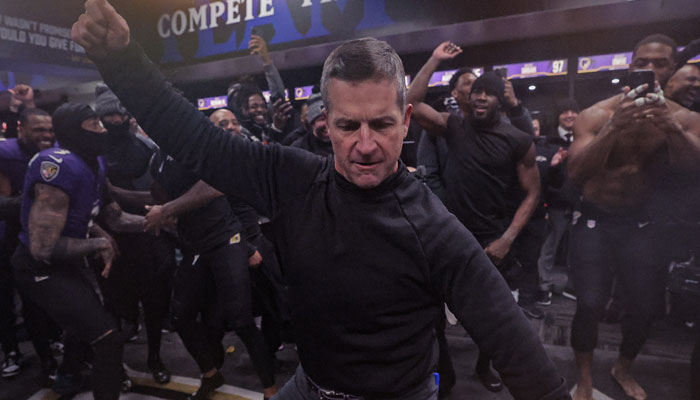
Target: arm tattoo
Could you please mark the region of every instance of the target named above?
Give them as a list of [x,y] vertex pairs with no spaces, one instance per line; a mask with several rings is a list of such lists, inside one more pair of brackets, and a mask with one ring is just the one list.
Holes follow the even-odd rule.
[[111,185],[109,187],[111,196],[118,202],[124,204],[128,204],[142,209],[145,205],[149,205],[154,203],[154,199],[150,192],[146,191],[133,191],[124,189]]
[[80,239],[65,237],[61,237],[57,242],[52,253],[52,257],[58,259],[69,259],[86,256],[105,249],[109,244],[109,240],[101,237],[97,238]]
[[70,199],[66,193],[55,187],[43,184],[36,184],[34,188],[35,200],[29,215],[29,229],[30,252],[35,259],[40,261],[49,262],[52,257],[59,259],[66,259],[85,256],[102,249],[110,243],[102,239],[79,239],[60,236],[66,222]]
[[59,239],[66,222],[69,204],[70,199],[66,193],[59,189],[45,184],[35,184],[34,189],[35,201],[30,210],[28,226],[30,247],[30,252],[35,259],[42,261],[49,261],[53,251]]
[[104,221],[111,230],[122,233],[134,233],[143,231],[144,221],[144,217],[123,212],[116,202],[112,202],[102,209],[102,213]]

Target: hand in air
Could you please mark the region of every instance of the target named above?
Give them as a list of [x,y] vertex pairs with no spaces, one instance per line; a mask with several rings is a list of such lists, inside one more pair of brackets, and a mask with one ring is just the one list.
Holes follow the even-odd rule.
[[432,57],[433,57],[440,61],[449,60],[454,58],[463,52],[461,48],[451,41],[447,41],[440,44],[434,51]]
[[18,84],[12,89],[7,89],[11,95],[10,104],[10,110],[17,112],[20,106],[24,106],[26,108],[33,108],[35,105],[34,100],[34,92],[32,87],[28,85],[22,84]]
[[277,99],[273,104],[273,124],[277,129],[282,130],[286,125],[291,116],[292,107],[290,103],[281,99]]
[[85,48],[89,55],[97,57],[105,57],[109,51],[117,51],[127,47],[130,40],[130,32],[128,24],[125,20],[112,6],[107,0],[87,0],[85,3],[85,11],[73,25],[71,34],[73,40]]
[[568,156],[568,150],[564,149],[565,148],[560,147],[557,152],[552,158],[550,165],[551,167],[555,167],[565,160]]
[[519,102],[515,94],[512,82],[504,78],[504,82],[505,86],[504,91],[504,101],[508,108],[513,108],[518,106]]
[[265,64],[270,64],[271,62],[266,41],[262,37],[258,35],[251,34],[251,39],[249,42],[250,55],[258,54],[261,58]]

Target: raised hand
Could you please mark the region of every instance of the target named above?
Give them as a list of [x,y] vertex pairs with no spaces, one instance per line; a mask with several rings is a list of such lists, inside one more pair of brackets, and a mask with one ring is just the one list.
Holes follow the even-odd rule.
[[504,91],[504,101],[506,106],[510,109],[518,106],[519,102],[515,94],[512,82],[504,78],[504,82],[505,86]]
[[555,155],[552,157],[550,165],[551,167],[555,167],[560,164],[568,157],[568,150],[564,149],[565,148],[560,147]]
[[85,48],[88,54],[95,57],[102,57],[106,56],[108,51],[117,51],[127,47],[130,40],[130,32],[128,24],[122,16],[118,14],[111,4],[106,0],[87,0],[85,3],[85,13],[81,14],[77,22],[75,22],[72,28],[72,39]]
[[271,62],[266,42],[261,36],[252,34],[249,43],[250,55],[258,54],[260,56],[264,64],[270,64]]
[[18,84],[12,89],[7,90],[11,93],[10,106],[10,110],[13,112],[18,112],[20,106],[24,106],[24,108],[31,108],[35,107],[34,96],[34,92],[32,87],[28,85],[22,84]]
[[287,123],[291,116],[292,107],[290,103],[281,99],[277,99],[273,104],[273,124],[276,129],[280,130],[284,129]]
[[463,52],[461,48],[454,43],[450,41],[446,41],[437,46],[433,52],[432,57],[440,61],[452,59]]

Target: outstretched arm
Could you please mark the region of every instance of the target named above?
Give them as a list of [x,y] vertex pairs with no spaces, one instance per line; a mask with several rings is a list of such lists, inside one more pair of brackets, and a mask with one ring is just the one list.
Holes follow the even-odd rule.
[[208,203],[212,200],[224,195],[201,180],[193,185],[188,191],[181,196],[162,205],[157,205],[145,206],[149,210],[145,218],[144,230],[148,231],[155,230],[156,234],[159,234],[160,230],[174,221],[177,216],[188,211],[198,208]]
[[121,204],[127,204],[138,208],[142,208],[147,205],[155,203],[153,197],[149,191],[135,191],[123,189],[113,185],[108,182],[109,193],[114,200]]
[[139,215],[131,214],[122,211],[117,202],[111,202],[102,208],[100,216],[106,225],[114,232],[129,233],[141,232],[143,230],[144,222],[144,217]]
[[435,70],[442,61],[452,59],[462,52],[461,48],[453,43],[448,41],[440,44],[434,51],[432,55],[413,80],[407,94],[407,103],[413,104],[413,118],[424,128],[430,132],[434,133],[441,134],[446,130],[447,126],[448,113],[440,113],[427,104],[423,102],[428,89],[429,80]]

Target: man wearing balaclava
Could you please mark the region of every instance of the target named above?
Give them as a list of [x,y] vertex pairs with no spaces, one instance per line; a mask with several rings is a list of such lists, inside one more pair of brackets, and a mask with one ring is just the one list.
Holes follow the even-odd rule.
[[[527,316],[535,318],[542,316],[531,313],[537,293],[537,256],[529,254],[539,248],[523,240],[532,236],[523,234],[529,219],[536,207],[540,191],[540,185],[532,136],[500,120],[500,111],[505,89],[503,79],[493,72],[487,72],[474,81],[469,96],[466,116],[439,113],[423,102],[432,72],[439,61],[454,58],[462,50],[451,42],[446,42],[437,47],[431,58],[416,76],[408,92],[407,101],[414,105],[413,118],[430,133],[444,136],[449,148],[447,164],[444,171],[445,193],[445,205],[473,234],[512,288],[520,287],[519,304]],[[488,390],[497,391],[502,390],[502,384],[490,367],[490,360],[480,354],[476,367],[477,375]],[[440,365],[450,362],[441,358]]]
[[30,161],[24,183],[22,198],[20,242],[13,257],[17,289],[50,315],[67,334],[66,353],[71,354],[70,344],[81,342],[90,344],[94,351],[92,375],[93,395],[96,400],[118,400],[121,381],[121,363],[124,338],[118,330],[118,323],[106,310],[81,271],[86,256],[98,255],[105,263],[101,276],[108,277],[116,251],[113,241],[93,220],[97,217],[114,231],[133,232],[142,230],[143,218],[125,213],[113,202],[105,201],[104,192],[105,183],[104,168],[100,157],[108,148],[108,136],[97,115],[88,105],[68,103],[59,107],[53,114],[54,133],[62,148],[52,148],[41,151]]
[[[111,232],[120,248],[126,249],[116,261],[111,278],[98,280],[106,301],[119,317],[127,321],[132,332],[138,328],[140,302],[143,307],[148,346],[147,365],[157,383],[164,384],[170,381],[170,373],[164,365],[160,356],[163,323],[167,318],[170,299],[172,276],[176,267],[174,242],[169,235],[153,235],[141,232],[120,234]],[[113,93],[104,85],[97,85],[96,90],[96,111],[107,131],[109,140],[109,150],[103,157],[112,196],[125,211],[139,215],[146,215],[145,204],[154,204],[150,192],[152,180],[148,167],[157,147],[151,140],[144,136],[136,133],[138,127]],[[123,390],[129,389],[131,382],[124,378]],[[130,191],[137,191],[143,195],[133,198]]]

